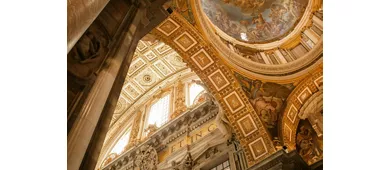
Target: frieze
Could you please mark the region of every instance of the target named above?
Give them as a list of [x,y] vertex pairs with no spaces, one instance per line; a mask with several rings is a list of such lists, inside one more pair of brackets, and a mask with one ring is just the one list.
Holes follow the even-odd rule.
[[[178,146],[178,144],[184,146],[184,143],[177,140],[188,133],[193,135],[189,139],[190,142],[194,142],[202,137],[206,135],[206,131],[212,132],[216,129],[215,124],[211,120],[217,115],[218,109],[211,101],[206,101],[198,106],[189,110],[186,112],[180,115],[167,124],[162,127],[152,134],[146,140],[141,143],[137,144],[131,144],[133,148],[128,148],[129,150],[124,152],[122,155],[106,165],[102,170],[118,170],[119,168],[124,166],[132,168],[146,165],[143,165],[142,160],[145,159],[142,155],[140,159],[135,156],[144,151],[138,149],[145,146],[152,147],[156,152],[156,158],[158,153],[166,148],[171,149],[173,148],[168,146]],[[199,132],[199,127],[203,127],[203,132]],[[136,162],[137,158],[139,163]]]

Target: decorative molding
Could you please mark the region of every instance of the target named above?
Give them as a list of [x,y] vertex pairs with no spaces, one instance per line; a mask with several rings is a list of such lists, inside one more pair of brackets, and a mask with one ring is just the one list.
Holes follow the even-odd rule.
[[181,35],[174,39],[174,41],[183,51],[187,51],[198,43],[189,33],[185,32],[181,34]]
[[163,22],[160,27],[156,28],[167,36],[171,35],[174,32],[181,27],[179,26],[181,25],[179,25],[174,21],[173,20],[168,18],[168,19]]
[[239,126],[243,133],[246,138],[248,136],[259,129],[257,127],[256,125],[253,120],[253,119],[250,114],[248,114],[237,121]]
[[[212,26],[211,22],[202,10],[200,0],[193,0],[191,3],[192,10],[194,11],[194,16],[196,21],[196,25],[205,37],[212,43],[219,53],[221,53],[224,57],[222,58],[227,64],[233,70],[248,77],[256,78],[260,78],[264,80],[275,82],[285,82],[290,83],[304,76],[308,72],[305,70],[310,70],[322,63],[322,48],[323,44],[321,35],[319,40],[311,50],[303,56],[299,56],[297,59],[289,58],[293,60],[287,63],[274,65],[270,64],[266,64],[261,62],[253,61],[248,58],[259,58],[255,55],[249,57],[245,53],[245,55],[238,53],[227,45],[226,42],[234,46],[237,45],[242,46],[256,50],[264,51],[273,51],[278,50],[282,46],[286,46],[286,44],[295,43],[296,45],[301,41],[295,41],[300,37],[302,29],[310,29],[305,26],[313,22],[312,20],[313,12],[318,10],[318,4],[320,0],[310,0],[304,14],[298,24],[294,29],[294,30],[281,40],[264,44],[251,44],[240,42],[236,42],[237,40],[226,39],[226,37],[221,37],[217,35],[218,30]],[[290,39],[294,39],[294,41],[290,41]]]
[[297,109],[294,105],[295,104],[291,104],[290,108],[287,115],[288,119],[293,123],[294,123],[296,118],[298,114],[298,110]]
[[205,70],[208,66],[212,65],[214,62],[208,54],[204,49],[202,49],[200,50],[191,57],[191,58],[201,70]]
[[[312,95],[319,91],[322,86],[318,87],[315,82],[319,80],[323,75],[323,68],[319,68],[316,70],[301,81],[295,88],[288,97],[286,106],[291,106],[284,110],[282,117],[282,125],[280,131],[282,135],[283,139],[284,145],[288,147],[289,150],[294,150],[296,147],[296,138],[295,134],[297,133],[298,124],[300,119],[296,120],[295,119],[301,111],[302,107]],[[293,115],[292,112],[289,111],[293,111]]]
[[219,91],[226,87],[230,84],[228,80],[227,80],[225,76],[221,71],[221,70],[217,69],[219,70],[217,70],[209,75],[208,77],[209,79],[217,90],[218,91]]
[[225,102],[229,108],[232,113],[234,113],[245,107],[245,106],[242,101],[238,95],[236,91],[231,92],[230,94],[223,98]]
[[[237,133],[237,137],[243,147],[249,166],[251,166],[259,162],[271,153],[275,152],[275,149],[267,131],[261,121],[256,115],[255,111],[247,98],[240,85],[235,78],[232,71],[222,62],[220,54],[216,50],[214,46],[210,44],[208,40],[203,38],[196,28],[175,11],[168,17],[180,25],[180,29],[177,30],[169,36],[156,29],[151,32],[160,40],[171,46],[175,50],[176,50],[187,64],[189,68],[195,72],[206,86],[224,111],[235,132]],[[243,117],[250,114],[258,129],[246,137],[240,128],[236,120]],[[260,157],[256,157],[256,159],[252,156],[249,148],[248,143],[261,137],[262,138],[266,148],[267,148],[267,153]],[[229,83],[226,87],[218,86],[218,90],[208,76],[217,71],[219,69]],[[200,50],[204,50],[208,55],[214,62],[206,67],[199,67],[200,63],[196,63],[193,58]],[[184,37],[189,40],[188,44],[184,46],[179,43],[179,38]],[[193,37],[194,41],[190,40]],[[218,84],[214,81],[217,86]]]
[[249,144],[249,147],[254,158],[254,159],[258,159],[268,153],[268,152],[267,148],[262,137],[260,137],[260,138],[254,141]]

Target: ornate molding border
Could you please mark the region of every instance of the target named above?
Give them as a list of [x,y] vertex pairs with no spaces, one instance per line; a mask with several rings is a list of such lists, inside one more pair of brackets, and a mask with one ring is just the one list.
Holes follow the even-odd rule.
[[[208,39],[222,55],[225,56],[223,59],[227,64],[230,67],[241,74],[254,79],[261,79],[281,83],[289,83],[306,76],[306,70],[310,70],[321,64],[322,64],[322,54],[323,48],[322,35],[320,38],[319,42],[307,53],[303,56],[291,62],[283,64],[274,65],[257,63],[244,58],[236,53],[231,51],[220,39],[215,33],[214,27],[211,26],[209,20],[201,10],[200,0],[191,0],[191,6],[194,13],[194,17],[196,21],[196,26],[205,37],[209,37]],[[322,2],[319,0],[310,0],[305,12],[301,19],[292,32],[281,40],[275,42],[264,44],[244,44],[241,42],[230,41],[230,39],[225,39],[233,43],[238,44],[252,48],[266,50],[277,48],[299,35],[308,23],[311,22],[312,12],[320,7]],[[272,44],[276,42],[276,45],[268,46]]]
[[[298,115],[302,107],[309,98],[317,92],[322,89],[322,82],[320,87],[317,82],[323,77],[323,71],[322,67],[316,70],[311,74],[301,81],[295,89],[291,93],[287,100],[286,108],[283,113],[282,118],[282,125],[281,132],[283,140],[284,145],[288,147],[289,150],[293,150],[296,149],[296,137],[295,135],[297,132],[299,121],[300,119]],[[291,110],[295,110],[293,115],[291,114]],[[302,94],[306,94],[303,99]]]
[[[162,32],[157,29],[152,30],[152,34],[165,43],[169,45],[179,53],[183,59],[188,65],[200,78],[207,87],[214,87],[209,89],[219,103],[226,114],[228,119],[232,125],[243,148],[248,162],[248,165],[251,166],[259,162],[276,151],[267,131],[258,117],[248,99],[245,95],[238,82],[235,78],[232,72],[226,64],[222,62],[221,57],[218,52],[210,42],[206,39],[204,39],[194,26],[190,24],[187,20],[177,12],[174,12],[168,17],[181,26],[181,29],[178,29],[169,36],[167,36]],[[245,137],[237,122],[238,119],[247,115],[251,115],[256,127],[258,130]],[[213,84],[207,76],[219,69],[225,78],[231,83],[219,91],[215,89]],[[201,50],[204,50],[214,62],[209,66],[203,70],[190,58],[195,54]],[[182,32],[187,32],[191,37],[197,41],[197,44],[185,51],[175,42],[173,40],[184,33]],[[243,102],[243,108],[242,108],[234,113],[231,111],[223,98],[233,92],[237,93],[237,97]],[[262,137],[267,153],[255,158],[248,144],[253,142]]]
[[320,0],[309,0],[308,4],[304,12],[298,22],[294,26],[294,28],[289,31],[284,37],[278,40],[271,40],[270,42],[260,43],[251,43],[240,41],[230,36],[221,30],[217,27],[212,26],[211,27],[212,23],[208,17],[202,12],[202,8],[199,0],[191,0],[191,4],[195,15],[194,16],[197,24],[201,23],[197,21],[204,21],[200,25],[200,27],[207,28],[213,31],[224,39],[234,44],[236,44],[251,48],[258,49],[267,50],[277,48],[284,44],[292,39],[294,39],[296,35],[301,33],[301,31],[306,25],[310,21],[312,12],[318,8],[318,4],[321,3]]
[[[98,159],[98,164],[96,165],[101,165],[101,164],[109,153],[108,153],[115,144],[116,142],[121,136],[126,129],[130,127],[126,126],[127,125],[132,124],[135,116],[134,112],[135,110],[143,105],[151,99],[152,98],[148,98],[144,100],[138,100],[132,104],[132,108],[128,107],[130,108],[124,112],[113,125],[112,125],[107,133],[100,155]],[[177,75],[182,74],[184,78],[185,77],[190,77],[195,76],[195,73],[190,72],[188,67],[185,69],[174,74],[169,77],[170,78]],[[144,95],[151,95],[155,90],[154,91],[153,88],[143,94]],[[175,83],[171,82],[164,85],[164,89],[173,85]],[[167,82],[164,81],[159,82],[161,83],[156,84],[156,88],[157,87]]]

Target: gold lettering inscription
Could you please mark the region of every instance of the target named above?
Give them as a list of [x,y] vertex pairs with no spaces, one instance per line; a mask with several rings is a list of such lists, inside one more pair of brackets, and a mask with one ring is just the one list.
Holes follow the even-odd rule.
[[180,139],[179,140],[168,147],[171,153],[175,152],[181,148],[187,146],[185,145],[190,145],[198,140],[199,140],[208,134],[218,128],[217,127],[214,123],[211,123],[211,124],[204,126],[198,131],[196,131],[189,136],[186,136]]
[[215,130],[216,129],[216,125],[215,124],[211,124],[208,128],[208,132],[211,132]]

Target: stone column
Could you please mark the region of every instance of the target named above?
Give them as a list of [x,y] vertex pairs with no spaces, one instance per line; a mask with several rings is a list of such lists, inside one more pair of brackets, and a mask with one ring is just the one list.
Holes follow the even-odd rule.
[[129,45],[132,44],[134,34],[136,30],[137,26],[140,21],[141,14],[137,13],[130,28],[126,33],[117,52],[111,59],[108,63],[109,66],[101,71],[98,76],[91,90],[88,95],[86,100],[68,136],[68,143],[67,147],[68,149],[67,160],[68,170],[78,170],[83,159],[93,134],[94,134],[95,128],[98,122],[111,90],[118,75],[119,70],[129,51]]
[[110,0],[67,0],[67,52],[69,52],[83,34],[92,23],[107,4]]
[[[115,82],[103,82],[112,84],[106,87],[110,91],[109,94],[97,94],[106,100],[104,105],[99,102],[99,107],[104,107],[104,109],[97,112],[100,116],[99,120],[94,119],[97,123],[93,124],[96,127],[92,137],[89,140],[84,150],[82,157],[82,164],[78,169],[89,170],[94,170],[98,162],[97,162],[113,115],[117,101],[119,97],[127,72],[131,63],[132,57],[137,45],[138,41],[164,20],[168,17],[168,12],[160,8],[168,0],[156,0],[152,3],[148,3],[148,0],[142,0],[141,3],[142,4],[130,26],[129,31],[120,37],[125,37],[120,46],[117,50],[115,58],[110,62],[118,63],[113,66],[117,70],[111,74],[116,75]],[[70,163],[69,158],[69,153],[71,149],[68,141],[68,168]],[[111,63],[108,69],[112,68]],[[90,93],[91,96],[94,93]],[[82,136],[80,137],[84,138],[86,137]]]

